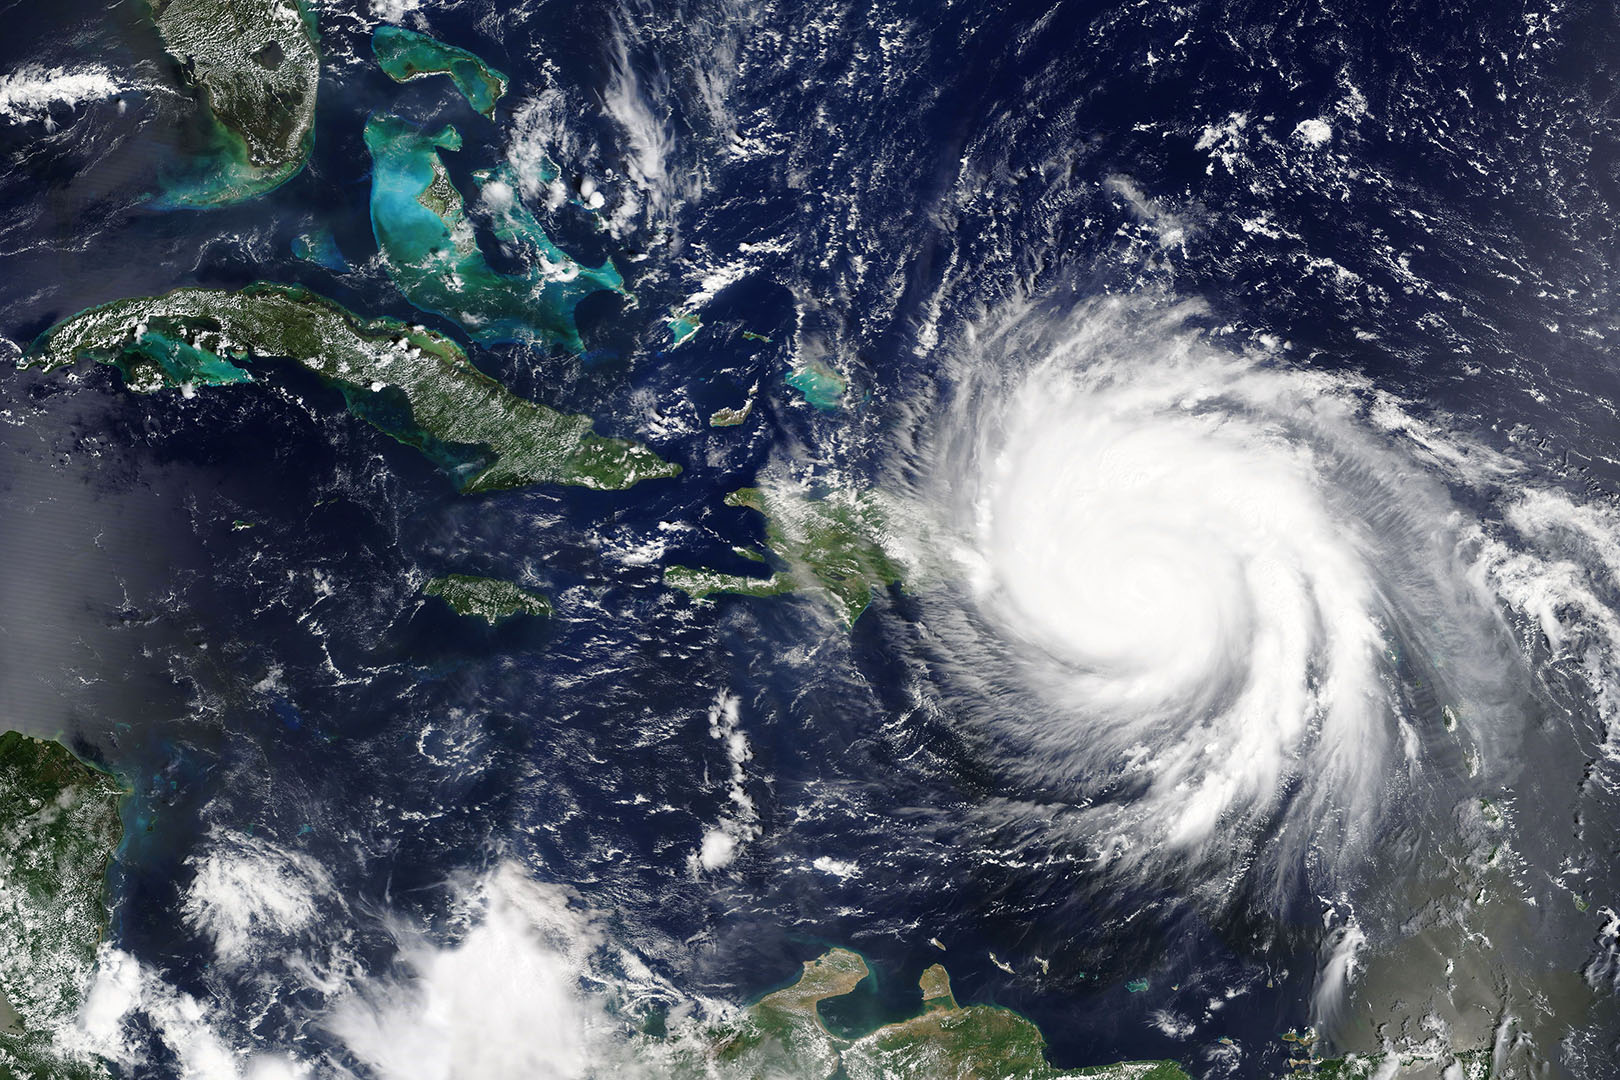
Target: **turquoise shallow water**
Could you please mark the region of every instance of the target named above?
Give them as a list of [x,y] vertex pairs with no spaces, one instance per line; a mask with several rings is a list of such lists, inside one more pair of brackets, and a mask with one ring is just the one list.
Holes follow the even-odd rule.
[[351,268],[331,232],[326,229],[318,229],[308,233],[302,234],[294,238],[291,248],[295,257],[336,272],[345,272]]
[[480,174],[481,192],[491,213],[491,233],[511,252],[521,254],[528,268],[524,274],[504,274],[493,269],[478,244],[460,194],[438,160],[440,152],[460,149],[461,135],[450,125],[428,133],[397,117],[379,116],[368,122],[365,139],[373,160],[370,210],[374,233],[391,277],[413,306],[456,320],[475,341],[558,344],[576,352],[584,350],[573,312],[582,299],[601,290],[624,292],[622,277],[609,261],[593,270],[578,263],[554,244],[534,216],[515,198],[515,180],[502,170]]
[[304,166],[299,162],[277,168],[261,168],[252,164],[240,139],[225,130],[208,115],[197,119],[202,145],[187,157],[170,164],[151,203],[156,210],[180,210],[206,208],[249,200],[265,194],[290,181]]
[[[139,337],[135,347],[140,357],[157,364],[172,382],[199,385],[226,385],[252,381],[252,376],[244,370],[218,356],[156,331],[149,330]],[[129,364],[125,362],[119,365],[127,377],[129,373]]]
[[788,385],[801,392],[807,402],[822,411],[834,411],[838,408],[847,383],[823,366],[812,364],[787,376],[785,381]]

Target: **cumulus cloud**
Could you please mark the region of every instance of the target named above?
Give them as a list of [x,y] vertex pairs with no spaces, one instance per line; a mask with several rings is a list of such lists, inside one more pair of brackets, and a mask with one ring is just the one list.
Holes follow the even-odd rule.
[[241,964],[253,958],[256,941],[280,939],[306,929],[317,917],[321,902],[334,894],[328,872],[308,854],[285,850],[262,838],[215,829],[204,854],[190,861],[196,873],[183,906],[184,917],[191,927],[212,939],[217,957],[226,964]]
[[150,1031],[176,1059],[177,1073],[186,1080],[240,1080],[247,1073],[257,1076],[252,1055],[235,1051],[219,1032],[209,1004],[176,988],[159,974],[125,951],[104,946],[98,958],[97,976],[83,1010],[80,1030],[65,1039],[76,1049],[102,1056],[127,1068],[144,1062],[149,1051],[144,1032]]
[[[470,928],[456,940],[446,944],[402,927],[400,957],[392,973],[361,978],[322,1023],[377,1080],[571,1080],[591,1076],[653,1077],[670,1075],[659,1063],[674,1055],[705,1052],[707,1041],[688,1038],[697,1028],[680,1019],[701,1003],[679,997],[631,952],[607,938],[600,914],[585,907],[568,889],[536,881],[515,862],[504,862],[466,890],[462,898]],[[666,1005],[679,999],[676,1036],[668,1040],[641,1038],[631,1029],[641,1002],[654,999]],[[705,1012],[716,1015],[711,1003],[702,1003]]]
[[[69,1056],[97,1055],[128,1069],[151,1064],[154,1045],[173,1056],[175,1074],[187,1080],[297,1080],[308,1077],[354,1080],[356,1062],[369,1080],[563,1080],[603,1075],[659,1075],[654,1059],[684,1051],[682,1042],[638,1039],[624,1012],[643,1000],[674,1001],[678,995],[602,931],[600,918],[565,888],[536,881],[516,862],[502,862],[482,877],[456,883],[447,926],[460,929],[448,937],[394,911],[375,916],[398,947],[395,956],[377,966],[323,962],[308,938],[282,942],[289,990],[309,990],[307,1021],[327,1037],[268,1044],[239,1016],[221,1009],[209,996],[183,991],[163,972],[124,950],[105,945],[97,958],[97,975],[74,1027],[59,1034],[58,1045]],[[272,916],[306,924],[316,906],[289,899],[302,891],[307,868],[267,844],[218,846],[204,863],[207,924],[228,948],[259,939]]]
[[720,742],[726,755],[728,767],[726,790],[731,806],[715,827],[706,832],[691,862],[695,870],[714,871],[729,865],[735,858],[742,844],[759,834],[758,811],[746,788],[745,764],[752,759],[752,750],[746,736],[740,729],[740,700],[734,695],[722,691],[711,706],[708,716],[710,737]]
[[128,88],[119,83],[107,68],[96,64],[72,70],[61,67],[47,68],[31,64],[0,77],[0,117],[13,123],[40,121],[49,129],[55,126],[50,114],[51,107],[76,107],[85,103],[114,97]]
[[1333,133],[1332,126],[1322,119],[1312,118],[1299,123],[1294,130],[1294,135],[1309,147],[1319,147],[1325,145],[1332,139]]
[[422,0],[372,0],[371,6],[373,14],[384,22],[395,23],[401,22],[410,14],[420,9],[422,5]]

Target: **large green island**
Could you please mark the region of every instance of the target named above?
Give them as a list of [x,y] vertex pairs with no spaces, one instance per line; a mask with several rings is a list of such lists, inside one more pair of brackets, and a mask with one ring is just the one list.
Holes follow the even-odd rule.
[[664,571],[664,582],[698,600],[719,592],[759,597],[804,591],[830,602],[846,626],[852,626],[872,601],[873,591],[902,581],[902,566],[883,549],[882,541],[887,532],[886,514],[875,495],[838,490],[816,499],[794,488],[744,488],[726,495],[725,504],[755,510],[766,517],[767,546],[784,568],[766,578],[677,565]]
[[350,411],[397,440],[417,448],[451,474],[462,492],[479,492],[539,483],[561,483],[601,489],[625,489],[643,480],[676,475],[681,470],[638,443],[594,434],[588,417],[565,414],[519,397],[479,371],[455,342],[441,334],[387,318],[367,320],[302,287],[257,282],[240,290],[182,288],[161,296],[120,300],[84,311],[50,329],[34,342],[22,363],[50,370],[87,358],[118,367],[131,389],[142,392],[254,381],[244,364],[252,360],[290,360],[340,391]]
[[551,615],[551,605],[547,598],[504,580],[461,574],[449,574],[429,580],[423,587],[423,594],[441,599],[460,616],[482,618],[492,626],[515,615]]
[[320,63],[313,13],[303,0],[147,0],[164,46],[196,91],[207,145],[183,176],[172,177],[163,199],[174,206],[208,206],[236,202],[262,194],[291,178],[304,166],[313,144]]
[[1168,1061],[1132,1061],[1068,1071],[1054,1068],[1045,1060],[1043,1036],[1034,1024],[1009,1009],[980,1005],[962,1006],[955,1000],[945,968],[935,964],[921,976],[922,1010],[917,1016],[881,1027],[858,1038],[841,1038],[823,1023],[819,1010],[821,1002],[850,993],[870,973],[864,960],[853,952],[835,948],[805,965],[800,977],[792,986],[768,995],[744,1011],[734,1024],[708,1032],[699,1047],[676,1056],[676,1075],[704,1075],[727,1078],[790,1078],[826,1080],[836,1075],[855,1080],[1163,1080],[1189,1080],[1178,1064]]
[[80,762],[64,746],[11,731],[0,735],[0,858],[0,936],[6,944],[0,951],[0,1077],[98,1078],[107,1074],[99,1062],[62,1048],[56,1037],[75,1020],[94,973],[97,949],[109,921],[105,895],[106,869],[123,833],[117,805],[124,792],[112,778]]

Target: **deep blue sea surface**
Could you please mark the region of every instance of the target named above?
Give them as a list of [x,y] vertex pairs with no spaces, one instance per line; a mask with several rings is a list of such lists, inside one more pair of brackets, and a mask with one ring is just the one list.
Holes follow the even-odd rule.
[[[470,885],[507,863],[571,896],[613,954],[584,978],[621,1008],[750,1001],[835,944],[867,956],[876,984],[828,1014],[853,1030],[914,1011],[920,970],[945,962],[960,1000],[1008,1005],[1039,1023],[1057,1066],[1175,1057],[1196,1076],[1280,1076],[1292,1049],[1278,1034],[1315,1025],[1332,1051],[1496,1040],[1549,1076],[1614,1075],[1615,764],[1608,734],[1620,663],[1602,617],[1620,596],[1615,273],[1619,17],[1605,4],[1251,4],[550,2],[318,3],[323,63],[314,155],[297,178],[261,198],[214,210],[153,210],[164,170],[184,158],[186,101],[139,4],[6,4],[0,87],[0,330],[19,356],[37,334],[87,305],[189,285],[300,282],[365,315],[406,318],[457,337],[481,369],[523,394],[647,443],[685,471],[620,493],[547,486],[465,497],[430,461],[346,413],[340,394],[289,364],[255,365],[259,385],[133,395],[110,367],[0,371],[0,689],[10,726],[61,738],[129,783],[109,940],[160,985],[203,1002],[207,1029],[241,1055],[280,1054],[328,1075],[396,1076],[332,1030],[335,1005],[405,965],[414,937],[446,949],[468,931]],[[1488,591],[1494,659],[1411,613],[1408,576],[1369,574],[1383,635],[1379,719],[1351,735],[1313,728],[1221,818],[1234,843],[1197,854],[1111,863],[1093,809],[1159,806],[1129,775],[1086,755],[1087,690],[1028,689],[987,672],[1018,635],[981,653],[972,590],[936,571],[884,591],[847,631],[814,596],[689,600],[660,580],[670,564],[749,573],[765,522],[722,496],[779,475],[894,493],[925,518],[948,442],[1017,426],[986,404],[1054,340],[1082,340],[1137,372],[1186,347],[1255,359],[1253,381],[1302,377],[1357,405],[1358,442],[1313,440],[1319,412],[1219,388],[1203,404],[1288,445],[1308,446],[1323,488],[1425,484],[1344,526],[1370,567],[1418,565],[1436,596]],[[560,247],[588,266],[613,258],[635,299],[598,294],[578,310],[586,353],[472,344],[460,327],[411,307],[384,274],[369,223],[365,121],[378,110],[461,130],[451,178],[546,153],[562,167],[563,199],[523,192]],[[512,78],[493,123],[468,109],[443,78],[394,85],[370,61],[378,21],[399,21],[476,52]],[[557,614],[487,625],[418,595],[426,578],[449,571],[512,579],[551,596]],[[1501,903],[1484,905],[1465,841],[1482,800],[1511,808]],[[182,1074],[156,991],[129,1016],[128,1076]],[[31,107],[13,89],[52,72],[104,72],[118,92]],[[783,380],[812,360],[849,378],[838,409],[816,409]],[[1475,750],[1449,748],[1440,708],[1450,692],[1479,704]],[[731,759],[709,716],[729,696],[750,749],[734,799]],[[295,238],[327,230],[348,269],[297,259]],[[725,827],[737,856],[713,871],[693,862],[705,832]],[[1573,510],[1546,527],[1524,525],[1534,492],[1556,492]],[[1068,709],[1073,757],[1025,734]],[[1393,785],[1334,786],[1352,756]],[[666,321],[686,308],[705,325],[676,349]],[[709,413],[753,398],[748,422],[709,428]],[[1225,738],[1213,696],[1185,725]],[[606,204],[581,206],[587,176]]]

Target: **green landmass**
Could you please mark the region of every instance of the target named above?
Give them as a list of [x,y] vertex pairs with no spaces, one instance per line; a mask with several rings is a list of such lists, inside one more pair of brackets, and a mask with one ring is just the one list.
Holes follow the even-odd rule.
[[[862,957],[848,950],[834,949],[807,963],[796,982],[761,999],[732,1020],[696,1030],[696,1037],[643,1044],[665,1062],[672,1077],[702,1076],[716,1080],[786,1080],[1186,1080],[1191,1080],[1180,1064],[1169,1060],[1127,1061],[1068,1070],[1055,1068],[1046,1059],[1044,1038],[1037,1025],[1012,1010],[988,1005],[962,1005],[955,999],[947,970],[937,963],[923,972],[918,983],[922,1001],[919,1013],[854,1038],[838,1035],[821,1020],[821,1003],[853,992],[870,971]],[[1314,1034],[1281,1036],[1293,1048],[1286,1072],[1275,1080],[1309,1077],[1330,1080],[1369,1080],[1387,1074],[1391,1065],[1464,1080],[1491,1080],[1491,1050],[1413,1052],[1320,1058],[1313,1053]]]
[[1036,1025],[1009,1009],[980,1005],[960,1006],[954,998],[945,969],[937,964],[925,971],[919,983],[924,999],[920,1015],[881,1027],[857,1040],[838,1037],[821,1022],[820,1003],[850,993],[869,973],[864,960],[853,952],[836,948],[808,964],[796,984],[762,998],[728,1028],[709,1032],[704,1051],[691,1053],[676,1073],[722,1077],[786,1077],[822,1080],[838,1075],[853,1080],[1061,1080],[1084,1077],[1096,1080],[1189,1080],[1176,1063],[1165,1061],[1125,1062],[1076,1070],[1055,1070],[1045,1059],[1043,1038]]
[[[1290,1045],[1287,1077],[1308,1077],[1320,1080],[1373,1080],[1377,1077],[1416,1075],[1443,1077],[1447,1080],[1491,1080],[1493,1052],[1489,1046],[1459,1051],[1438,1043],[1427,1043],[1418,1047],[1367,1054],[1351,1053],[1336,1058],[1320,1058],[1317,1053],[1315,1032],[1308,1029],[1304,1032],[1288,1031],[1278,1036],[1279,1041]],[[1231,1046],[1231,1040],[1223,1038],[1221,1042]]]
[[770,343],[773,341],[772,337],[747,330],[742,330],[742,337],[746,340]]
[[364,138],[372,158],[371,221],[387,273],[412,305],[458,322],[476,341],[488,343],[511,341],[563,346],[577,353],[584,350],[573,315],[580,300],[598,291],[625,293],[623,279],[610,261],[596,268],[585,267],[554,245],[518,195],[518,184],[508,165],[474,174],[495,235],[506,249],[523,254],[530,268],[520,275],[494,271],[480,249],[462,197],[441,160],[441,151],[460,149],[461,137],[451,125],[430,133],[394,116],[374,116],[367,124]]
[[644,479],[675,476],[680,470],[637,443],[595,435],[588,418],[559,412],[517,396],[477,370],[457,344],[446,336],[389,318],[368,320],[303,287],[258,283],[239,290],[179,289],[162,296],[125,299],[87,310],[50,329],[33,343],[22,363],[52,370],[86,357],[118,367],[130,389],[142,392],[253,381],[241,364],[254,360],[292,360],[341,392],[350,411],[397,440],[418,449],[451,474],[462,492],[478,492],[541,483],[569,484],[602,489],[624,489]]
[[542,616],[551,614],[552,608],[546,597],[528,591],[508,581],[461,574],[451,574],[429,580],[422,590],[425,595],[439,597],[461,616],[482,618],[492,625],[518,614]]
[[743,423],[750,415],[754,404],[754,399],[751,395],[740,408],[724,407],[713,412],[708,419],[709,425],[713,427],[722,427],[737,426]]
[[818,499],[787,489],[744,488],[726,495],[725,504],[750,508],[766,516],[767,546],[784,568],[767,579],[681,566],[667,567],[664,582],[699,600],[717,592],[766,597],[791,592],[807,592],[821,596],[832,604],[846,625],[853,625],[872,600],[873,590],[901,581],[902,567],[884,551],[881,540],[888,533],[883,509],[875,494],[836,491]]
[[377,27],[372,39],[373,53],[380,66],[396,83],[443,74],[447,75],[471,106],[486,117],[493,118],[496,103],[508,87],[508,78],[471,52],[442,42],[428,35],[393,25],[385,25]]
[[205,148],[182,174],[167,178],[164,202],[176,206],[214,206],[253,198],[287,181],[304,166],[313,144],[320,62],[314,16],[305,0],[147,0],[163,45],[197,93],[203,121]]
[[664,571],[664,582],[670,587],[686,592],[694,599],[701,599],[716,593],[722,593],[762,597],[779,595],[794,591],[796,586],[791,576],[784,573],[776,573],[767,578],[727,574],[722,572],[682,566],[671,566]]
[[787,384],[800,392],[808,403],[822,411],[835,411],[839,406],[842,397],[847,387],[847,378],[819,360],[811,360],[790,372],[785,379]]
[[820,1021],[818,1010],[820,1001],[849,993],[870,973],[863,959],[853,952],[835,948],[816,960],[806,962],[800,977],[793,985],[766,996],[744,1012],[740,1023],[733,1030],[716,1032],[709,1054],[720,1076],[823,1078],[832,1076],[840,1065],[840,1053],[848,1043],[831,1034]]
[[104,891],[107,866],[123,834],[117,805],[124,792],[112,778],[80,762],[63,745],[9,732],[0,735],[0,937],[6,944],[0,951],[0,1076],[53,1078],[106,1077],[106,1069],[97,1061],[72,1055],[55,1045],[54,1033],[75,1019],[94,973],[97,948],[109,921]]

